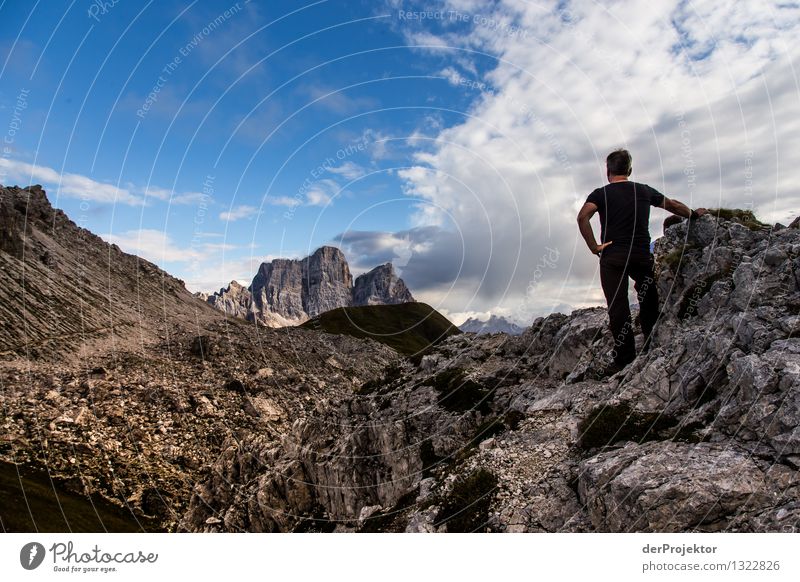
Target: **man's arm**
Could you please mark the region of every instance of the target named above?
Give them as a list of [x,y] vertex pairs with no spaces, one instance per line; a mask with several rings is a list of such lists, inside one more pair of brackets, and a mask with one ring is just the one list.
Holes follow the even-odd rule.
[[[692,217],[692,210],[688,208],[685,204],[677,200],[668,198],[669,197],[664,196],[663,206],[662,207],[673,214],[686,218]],[[707,212],[706,208],[695,209],[696,216],[701,216]]]
[[598,254],[613,242],[611,241],[598,245],[595,238],[590,222],[591,217],[597,212],[598,208],[594,203],[586,202],[579,212],[577,218],[579,229],[589,249],[594,254]]

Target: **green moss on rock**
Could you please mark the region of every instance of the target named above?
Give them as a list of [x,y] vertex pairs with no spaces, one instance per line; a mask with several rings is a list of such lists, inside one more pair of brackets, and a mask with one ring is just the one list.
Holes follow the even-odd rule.
[[734,208],[714,208],[707,211],[718,218],[740,223],[751,230],[760,230],[770,228],[770,226],[758,220],[755,215],[751,210],[738,209]]
[[660,257],[659,262],[661,266],[667,267],[671,270],[677,272],[682,263],[686,261],[685,255],[696,248],[696,245],[690,243],[686,243],[678,246],[666,254]]

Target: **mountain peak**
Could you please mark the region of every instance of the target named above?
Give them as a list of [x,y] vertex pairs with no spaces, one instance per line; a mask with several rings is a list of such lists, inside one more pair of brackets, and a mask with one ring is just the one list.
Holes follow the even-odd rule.
[[209,303],[231,315],[248,319],[273,327],[296,325],[327,311],[340,307],[368,305],[395,304],[415,301],[403,280],[397,277],[391,261],[379,266],[353,280],[345,255],[338,247],[325,245],[303,259],[276,259],[261,264],[249,288],[232,286],[208,297]]
[[396,275],[392,262],[387,262],[358,277],[355,282],[353,292],[353,305],[373,305],[406,303],[415,301],[403,280]]

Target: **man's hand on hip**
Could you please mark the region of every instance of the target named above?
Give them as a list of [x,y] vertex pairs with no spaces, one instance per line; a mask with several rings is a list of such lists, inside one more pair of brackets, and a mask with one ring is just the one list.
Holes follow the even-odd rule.
[[608,241],[608,242],[597,245],[592,249],[590,249],[593,254],[598,255],[607,247],[612,244],[613,241]]

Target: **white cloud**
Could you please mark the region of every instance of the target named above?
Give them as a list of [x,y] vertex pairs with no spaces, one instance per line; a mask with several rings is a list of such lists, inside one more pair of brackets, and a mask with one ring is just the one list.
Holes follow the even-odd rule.
[[390,155],[389,144],[392,139],[392,137],[376,129],[368,128],[363,131],[359,141],[368,145],[368,154],[373,161],[382,160],[386,159]]
[[155,198],[162,201],[165,201],[170,199],[172,195],[172,191],[169,189],[152,186],[145,189],[145,194],[146,196]]
[[311,206],[324,206],[328,205],[331,201],[331,196],[319,188],[311,188],[307,194],[307,204]]
[[104,203],[117,203],[136,206],[145,204],[143,198],[133,194],[127,189],[100,182],[80,174],[66,173],[61,173],[51,168],[32,164],[12,159],[0,158],[0,169],[12,179],[19,180],[26,185],[38,183],[57,188],[58,195]]
[[451,66],[447,66],[436,74],[446,79],[451,85],[457,86],[461,83],[464,78],[460,72]]
[[252,217],[258,214],[259,212],[257,207],[246,205],[240,205],[231,208],[229,211],[223,212],[219,215],[220,220],[231,222]]
[[328,171],[334,174],[339,175],[348,180],[353,180],[362,177],[366,174],[366,170],[361,166],[351,161],[346,161],[340,165],[327,167]]
[[[432,229],[413,229],[408,231],[395,233],[367,231],[349,231],[334,237],[334,244],[340,244],[349,260],[351,269],[356,275],[370,270],[376,266],[388,262],[393,264],[398,274],[402,274],[404,269],[416,253],[425,252],[430,248],[433,233]],[[428,277],[417,277],[424,280]]]
[[309,206],[326,206],[332,203],[333,199],[341,193],[341,189],[339,185],[335,180],[329,179],[323,179],[312,184],[306,194],[306,204]]
[[169,189],[152,186],[144,190],[145,196],[155,198],[161,201],[167,201],[171,204],[180,205],[197,204],[203,202],[209,202],[211,197],[207,194],[200,192],[192,192],[176,193]]
[[283,206],[292,208],[297,206],[302,202],[297,198],[285,196],[271,196],[266,199],[266,203],[272,205],[279,206]]
[[[190,291],[213,292],[226,285],[232,280],[236,280],[245,285],[249,285],[262,260],[271,260],[271,256],[265,259],[253,254],[242,257],[230,253],[242,248],[240,245],[222,242],[203,242],[198,244],[194,239],[189,247],[183,246],[163,231],[154,229],[139,229],[113,234],[102,234],[102,238],[110,243],[118,245],[123,251],[140,256],[162,267],[173,275],[182,279]],[[202,233],[199,238],[219,238],[211,233]]]
[[123,187],[118,187],[78,174],[65,172],[61,173],[54,169],[7,158],[0,158],[0,177],[6,175],[25,184],[40,183],[56,189],[59,195],[102,203],[123,204],[134,206],[141,206],[149,203],[148,198],[180,205],[207,203],[211,200],[210,196],[201,192],[188,192],[176,193],[171,190],[153,185],[145,188],[140,188],[129,182]]
[[118,245],[123,251],[140,256],[154,263],[161,265],[166,262],[185,262],[202,259],[205,253],[199,248],[182,248],[176,245],[169,235],[162,231],[154,229],[131,230],[118,234],[109,233],[100,236],[110,243]]
[[200,261],[196,261],[179,275],[185,281],[186,287],[192,292],[198,292],[213,293],[225,287],[234,280],[245,286],[249,286],[262,260],[257,256],[237,257],[226,257]]

